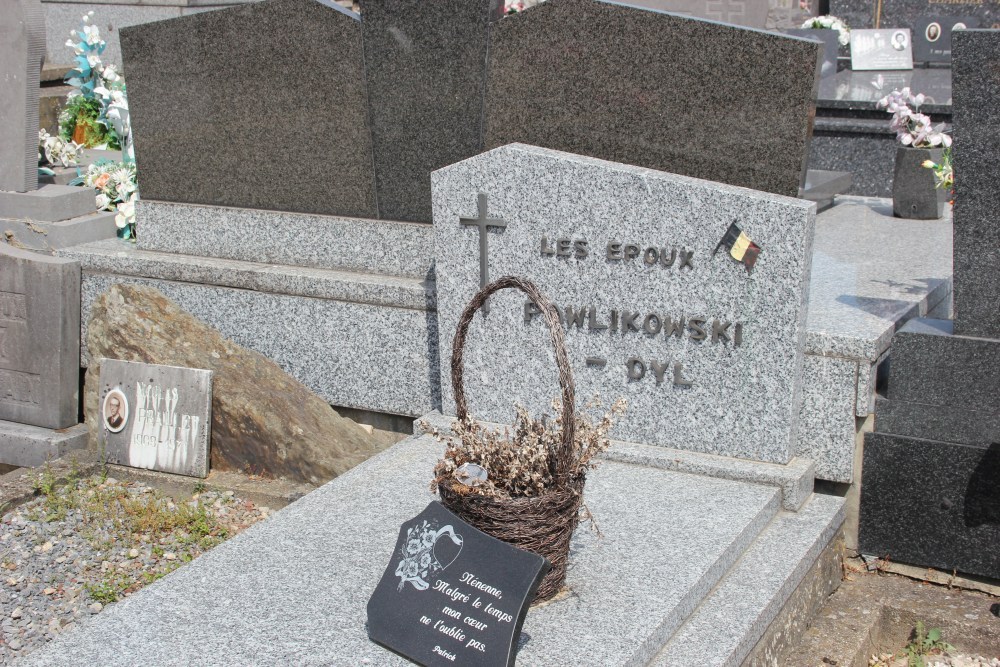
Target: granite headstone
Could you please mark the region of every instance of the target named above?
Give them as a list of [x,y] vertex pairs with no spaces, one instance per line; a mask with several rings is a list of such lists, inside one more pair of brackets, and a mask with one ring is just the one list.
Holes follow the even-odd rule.
[[413,221],[431,220],[430,172],[481,152],[482,141],[483,90],[489,20],[499,18],[503,3],[499,0],[366,0],[362,2],[364,49],[378,205],[380,218]]
[[881,0],[877,3],[870,0],[830,0],[829,9],[830,13],[846,20],[852,28],[892,28],[897,27],[914,28],[921,17],[931,15],[954,17],[974,16],[980,20],[979,25],[985,28],[1000,28],[1000,3],[996,0]]
[[80,266],[78,262],[27,251],[0,244],[0,419],[52,429],[63,429],[77,424],[80,362]]
[[392,557],[367,606],[367,630],[371,639],[424,665],[433,666],[454,665],[513,666],[521,628],[536,590],[549,565],[543,557],[517,548],[479,531],[434,500],[418,516],[402,524]]
[[100,372],[100,421],[105,432],[107,462],[134,467],[204,478],[208,473],[211,423],[212,371],[110,359],[104,359]]
[[488,149],[519,142],[796,197],[804,179],[822,47],[813,41],[594,0],[548,0],[542,4],[497,22],[490,31],[484,146]]
[[993,240],[1000,190],[994,176],[1000,164],[1000,142],[995,131],[1000,116],[993,107],[1000,93],[1000,31],[964,30],[952,34],[955,192],[954,223],[954,320],[913,319],[896,332],[891,347],[887,397],[876,403],[875,432],[866,435],[863,456],[858,546],[866,553],[889,556],[896,561],[995,578],[1000,575],[1000,488],[996,483],[1000,470],[1000,319],[993,304],[1000,289],[1000,255]]
[[360,16],[328,0],[266,0],[260,2],[124,28],[119,35],[129,80],[129,97],[140,189],[145,199],[376,218],[375,192],[364,73]]
[[1000,184],[997,179],[1000,169],[1000,110],[997,105],[1000,98],[1000,31],[966,30],[954,34],[952,55],[955,192],[954,223],[954,286],[955,334],[1000,339],[1000,310],[996,306],[1000,288],[1000,246],[996,243],[1000,205]]
[[[480,231],[461,224],[461,218],[477,218],[479,194],[486,194],[487,218],[502,220],[507,226],[487,228],[489,276],[519,275],[535,283],[561,310],[580,404],[598,393],[607,404],[623,396],[630,405],[613,434],[620,439],[784,464],[791,458],[797,429],[805,313],[815,209],[810,202],[534,147],[512,144],[440,170],[433,175],[437,285],[444,411],[455,410],[450,379],[451,342],[461,313],[480,286]],[[551,411],[550,401],[559,395],[555,363],[545,326],[524,295],[508,289],[491,297],[491,313],[475,317],[464,349],[465,378],[470,414],[486,421],[510,423],[516,402],[536,414]]]
[[45,27],[43,11],[39,0],[11,0],[4,3],[4,10],[0,17],[0,118],[0,191],[28,192],[36,189],[38,184],[37,159],[39,117],[40,71],[45,52]]
[[917,19],[913,29],[913,57],[916,62],[937,63],[951,63],[951,44],[952,32],[965,29],[975,28],[979,27],[979,19],[973,16],[960,16],[954,17],[933,15],[921,17]]

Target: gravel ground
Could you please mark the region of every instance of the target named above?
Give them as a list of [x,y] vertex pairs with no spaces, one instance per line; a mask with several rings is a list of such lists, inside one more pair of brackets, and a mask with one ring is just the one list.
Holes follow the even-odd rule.
[[270,514],[268,509],[237,498],[233,492],[205,492],[183,499],[168,498],[149,486],[94,476],[56,490],[43,471],[34,481],[41,497],[4,514],[0,526],[0,664],[8,664],[113,603],[182,565]]
[[[971,656],[946,652],[944,654],[927,656],[924,659],[925,667],[1000,667],[1000,659],[992,659],[979,656]],[[910,663],[905,655],[897,657],[892,655],[884,655],[880,656],[873,656],[868,667],[908,667]]]

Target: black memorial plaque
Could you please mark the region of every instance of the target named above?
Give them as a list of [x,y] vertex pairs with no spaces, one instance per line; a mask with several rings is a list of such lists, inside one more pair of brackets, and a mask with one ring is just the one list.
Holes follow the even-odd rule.
[[951,47],[952,31],[979,27],[979,18],[974,16],[922,16],[916,20],[913,32],[913,57],[915,62],[932,62],[951,63]]
[[434,500],[418,516],[402,525],[392,557],[367,606],[369,639],[423,665],[513,665],[518,638],[529,605],[541,580],[550,567],[543,557],[514,547],[487,535],[463,521]]

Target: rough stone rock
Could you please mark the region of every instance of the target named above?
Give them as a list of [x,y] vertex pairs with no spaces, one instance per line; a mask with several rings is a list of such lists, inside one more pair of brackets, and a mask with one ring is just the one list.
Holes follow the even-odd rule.
[[242,348],[185,311],[153,287],[115,285],[95,300],[86,334],[90,361],[85,386],[85,414],[93,448],[99,446],[98,391],[101,358],[107,358],[213,370],[211,451],[211,469],[218,471],[239,471],[319,485],[345,472],[390,444],[370,435],[356,423],[337,414],[327,403],[264,356]]

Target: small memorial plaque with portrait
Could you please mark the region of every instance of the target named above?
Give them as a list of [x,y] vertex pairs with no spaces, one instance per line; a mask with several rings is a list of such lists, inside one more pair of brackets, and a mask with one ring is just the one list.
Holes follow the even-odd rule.
[[465,665],[479,667],[513,665],[523,622],[538,585],[550,566],[543,557],[517,548],[487,535],[465,522],[435,500],[417,516],[402,525],[390,561],[367,605],[367,629],[370,639],[422,665]]
[[912,42],[910,30],[905,28],[890,28],[886,29],[855,29],[850,32],[851,70],[909,70],[913,68]]
[[953,31],[979,27],[979,18],[972,16],[923,16],[916,20],[914,31],[913,57],[916,62],[933,63],[951,63],[951,39]]
[[100,370],[101,427],[106,438],[105,452],[109,463],[205,478],[208,474],[211,421],[212,371],[105,359]]

